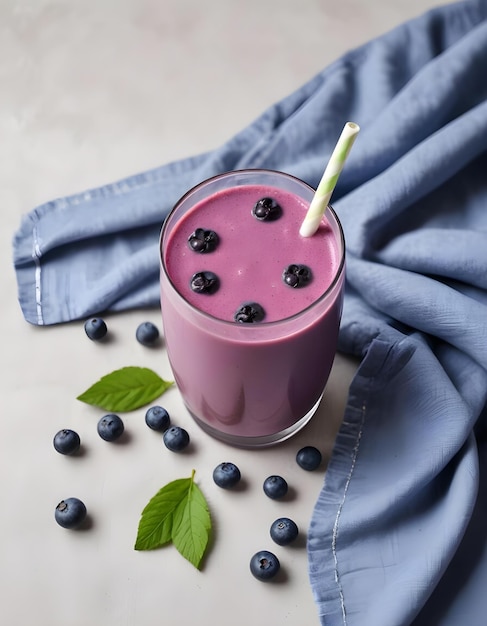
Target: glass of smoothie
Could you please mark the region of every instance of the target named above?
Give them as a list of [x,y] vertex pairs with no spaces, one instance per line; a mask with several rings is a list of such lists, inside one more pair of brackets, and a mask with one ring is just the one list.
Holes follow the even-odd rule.
[[332,207],[328,206],[316,233],[310,237],[300,237],[299,230],[315,191],[305,183],[289,174],[267,170],[242,170],[224,173],[199,184],[182,197],[165,220],[160,239],[161,275],[161,303],[165,341],[174,378],[187,408],[194,419],[207,433],[229,444],[249,448],[269,445],[285,440],[302,428],[314,414],[321,400],[334,359],[342,308],[345,267],[345,246],[342,228]]

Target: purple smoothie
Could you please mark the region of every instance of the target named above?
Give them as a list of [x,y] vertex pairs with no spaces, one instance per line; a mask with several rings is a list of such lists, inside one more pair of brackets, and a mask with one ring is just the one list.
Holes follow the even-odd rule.
[[[328,211],[314,237],[301,238],[299,230],[314,191],[297,179],[273,172],[250,171],[248,185],[244,172],[223,175],[225,188],[214,184],[184,197],[165,223],[161,240],[162,251],[161,300],[166,345],[173,373],[186,405],[197,421],[212,434],[236,445],[264,445],[287,437],[307,421],[319,403],[334,359],[342,304],[344,253],[341,230],[332,211]],[[198,229],[216,232],[218,242],[214,250],[205,253],[197,252],[188,245],[188,238]],[[299,265],[310,269],[311,279],[295,289],[284,282],[282,273],[288,265]],[[265,313],[263,320],[252,323],[237,323],[233,317],[240,306],[251,302],[260,305]],[[272,198],[280,207],[277,219],[260,221],[252,213],[253,208],[261,198]],[[209,272],[218,278],[217,288],[209,293],[194,292],[190,279],[199,272]],[[236,186],[231,184],[234,177],[239,177]]]

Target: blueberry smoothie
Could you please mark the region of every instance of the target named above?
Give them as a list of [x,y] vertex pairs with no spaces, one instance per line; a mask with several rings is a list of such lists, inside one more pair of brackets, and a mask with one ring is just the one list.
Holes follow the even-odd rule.
[[341,313],[344,275],[344,244],[341,228],[331,207],[326,213],[316,234],[304,239],[298,233],[314,191],[302,181],[281,173],[262,170],[247,170],[224,174],[204,182],[183,197],[166,220],[161,237],[161,301],[166,347],[175,379],[189,412],[205,430],[228,443],[250,447],[271,444],[289,437],[306,423],[316,410],[324,390],[335,355]]

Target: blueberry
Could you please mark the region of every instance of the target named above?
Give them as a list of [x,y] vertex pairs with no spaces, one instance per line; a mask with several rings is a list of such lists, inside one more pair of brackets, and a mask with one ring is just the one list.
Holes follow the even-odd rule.
[[311,281],[312,275],[310,268],[305,265],[301,264],[291,264],[286,267],[282,274],[282,278],[286,285],[291,287],[296,288],[302,287],[306,285]]
[[253,555],[250,561],[250,570],[254,577],[262,581],[267,581],[276,576],[280,568],[280,563],[276,555],[269,551],[265,550],[261,550]]
[[71,497],[61,501],[56,507],[55,512],[55,519],[58,524],[64,528],[69,529],[74,529],[79,527],[85,519],[87,514],[86,506],[80,499]]
[[147,321],[142,323],[137,327],[136,332],[136,338],[138,342],[145,346],[150,347],[156,344],[159,338],[159,329],[151,322]]
[[107,414],[100,419],[97,426],[97,430],[100,437],[106,441],[112,442],[119,438],[124,431],[124,424],[122,420],[118,415],[112,414]]
[[276,475],[271,475],[264,480],[263,487],[264,492],[270,499],[278,499],[283,498],[287,494],[288,490],[288,485],[286,481],[283,477]]
[[107,333],[107,326],[105,322],[102,318],[91,318],[85,321],[84,327],[86,334],[90,339],[94,341],[98,341],[105,337]]
[[219,286],[219,280],[216,274],[212,272],[208,271],[202,271],[194,274],[191,279],[190,284],[191,290],[197,293],[212,294],[218,290]]
[[252,210],[252,215],[257,219],[261,221],[272,221],[277,219],[282,215],[282,210],[279,204],[273,199],[268,197],[264,197],[258,201],[255,205]]
[[234,463],[228,462],[224,462],[215,467],[213,474],[213,479],[216,484],[220,487],[225,489],[234,487],[241,479],[241,474],[239,469]]
[[176,426],[173,426],[164,432],[163,436],[163,440],[166,447],[170,450],[174,452],[180,452],[189,445],[190,439],[188,432],[184,428]]
[[219,238],[216,232],[212,230],[206,230],[202,228],[198,228],[188,237],[188,245],[191,250],[200,253],[206,253],[214,251],[219,242]]
[[312,446],[306,446],[299,450],[296,456],[296,461],[300,467],[308,471],[312,471],[318,468],[322,460],[322,456],[320,451],[316,448]]
[[154,430],[159,431],[163,431],[167,429],[170,425],[170,418],[169,414],[166,409],[160,406],[151,406],[147,411],[145,415],[145,421],[148,427]]
[[56,433],[53,440],[53,445],[57,452],[64,455],[69,455],[73,454],[79,450],[80,446],[80,439],[79,435],[75,431],[68,429],[63,429]]
[[293,542],[298,537],[298,528],[295,522],[289,518],[283,517],[275,520],[270,527],[270,536],[274,542],[281,546],[285,546]]
[[258,304],[253,302],[245,303],[237,310],[234,316],[234,320],[238,323],[250,323],[259,322],[263,320],[265,316],[265,312],[262,306]]

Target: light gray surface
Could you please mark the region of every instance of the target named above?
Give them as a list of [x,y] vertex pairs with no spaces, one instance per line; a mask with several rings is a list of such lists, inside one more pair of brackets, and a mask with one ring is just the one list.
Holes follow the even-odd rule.
[[[16,287],[11,260],[11,239],[22,214],[46,200],[102,184],[169,161],[216,147],[257,117],[266,107],[291,92],[344,52],[437,4],[430,1],[344,0],[338,3],[321,0],[214,0],[204,3],[194,0],[0,1],[0,198],[2,214],[2,317],[0,453],[2,512],[0,519],[0,623],[12,626],[149,626],[159,624],[234,626],[285,624],[296,626],[319,624],[308,581],[305,537],[308,522],[325,472],[305,473],[294,462],[295,451],[302,445],[315,442],[328,457],[343,410],[353,364],[339,354],[319,414],[303,432],[286,444],[260,452],[237,451],[207,438],[191,421],[174,389],[163,400],[175,420],[189,429],[195,445],[189,455],[172,455],[143,423],[143,409],[125,417],[129,438],[125,445],[108,445],[96,435],[96,422],[102,413],[75,400],[76,396],[101,376],[123,365],[149,366],[168,379],[171,374],[164,350],[150,351],[135,343],[135,326],[147,318],[159,324],[159,312],[133,312],[106,318],[114,339],[103,347],[87,340],[80,322],[53,328],[35,328],[25,324],[16,301]],[[213,514],[214,538],[202,572],[198,572],[171,547],[149,553],[136,553],[133,548],[140,512],[151,496],[171,479],[189,476],[193,468]],[[60,499],[74,495],[85,500],[93,522],[84,532],[63,531],[54,521],[54,507]],[[260,548],[276,549],[284,570],[280,584],[261,584],[252,578],[247,567],[251,554]],[[245,477],[246,488],[236,493],[224,492],[212,484],[211,471],[222,460],[236,461]],[[299,545],[288,548],[273,546],[268,534],[269,524],[280,515],[293,516],[302,531]],[[52,435],[63,426],[78,430],[86,447],[80,458],[64,458],[52,448]],[[282,473],[289,482],[293,496],[285,503],[271,501],[262,494],[262,480],[271,473]]]

